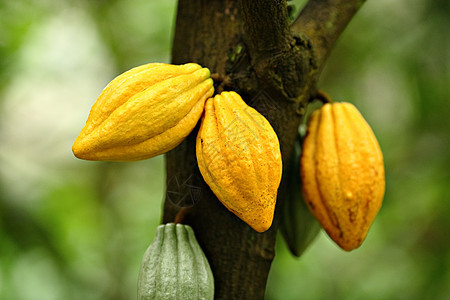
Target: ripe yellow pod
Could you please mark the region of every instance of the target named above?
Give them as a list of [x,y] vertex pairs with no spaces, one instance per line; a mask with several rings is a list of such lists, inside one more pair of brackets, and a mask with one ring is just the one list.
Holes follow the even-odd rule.
[[214,93],[213,83],[208,69],[193,63],[182,65],[174,65],[158,63],[151,63],[134,68],[118,76],[107,85],[93,106],[85,126],[75,141],[72,148],[74,155],[79,158],[89,160],[122,161],[132,161],[150,158],[168,151],[177,146],[193,129],[202,115],[205,101]]
[[205,106],[205,111],[197,138],[196,145],[196,152],[199,168],[205,181],[225,207],[258,232],[263,232],[269,229],[272,224],[278,188],[281,180],[282,170],[282,163],[279,142],[276,134],[268,121],[255,110],[247,105],[236,92],[224,92],[212,98],[208,99]]
[[310,118],[303,146],[301,160],[301,176],[305,201],[311,212],[321,224],[331,238],[344,250],[350,251],[360,246],[364,239],[382,203],[385,189],[385,179],[382,153],[378,143],[370,127],[356,108],[351,103],[327,103],[313,113]]

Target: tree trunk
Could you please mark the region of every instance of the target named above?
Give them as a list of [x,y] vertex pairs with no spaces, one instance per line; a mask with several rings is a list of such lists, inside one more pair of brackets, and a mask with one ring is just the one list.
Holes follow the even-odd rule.
[[263,299],[268,274],[274,255],[274,248],[281,205],[288,192],[287,176],[297,132],[307,104],[316,94],[316,82],[324,61],[336,39],[363,1],[327,0],[310,1],[294,23],[290,24],[286,0],[240,0],[179,0],[171,62],[175,64],[195,62],[210,69],[215,80],[216,93],[225,90],[236,90],[249,105],[255,108],[269,120],[279,138],[283,161],[283,177],[278,193],[276,212],[272,227],[265,233],[256,232],[225,208],[210,190],[199,172],[195,151],[195,144],[198,127],[176,148],[166,154],[167,190],[162,223],[173,222],[177,214],[183,223],[191,225],[209,261],[214,274],[216,299]]

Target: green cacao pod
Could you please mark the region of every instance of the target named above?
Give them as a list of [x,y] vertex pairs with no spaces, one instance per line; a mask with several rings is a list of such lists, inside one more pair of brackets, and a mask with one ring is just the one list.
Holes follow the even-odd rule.
[[187,225],[170,223],[158,226],[155,238],[148,248],[144,255],[139,275],[138,286],[138,300],[145,300],[156,299],[161,300],[214,299],[214,278],[208,262],[200,246],[197,241],[192,228]]
[[295,143],[294,156],[289,172],[289,192],[282,205],[282,212],[280,226],[280,230],[291,253],[296,257],[300,257],[310,244],[314,241],[320,230],[321,226],[310,212],[303,199],[300,175],[298,171],[301,151],[301,147],[300,136]]

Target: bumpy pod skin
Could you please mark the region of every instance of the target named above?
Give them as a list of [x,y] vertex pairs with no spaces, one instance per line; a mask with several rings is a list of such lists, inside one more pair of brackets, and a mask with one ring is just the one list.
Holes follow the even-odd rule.
[[321,224],[328,234],[343,250],[350,251],[359,247],[365,238],[372,223],[382,203],[385,187],[384,167],[382,153],[378,143],[370,127],[356,108],[351,103],[326,104],[320,109],[313,112],[309,121],[307,133],[303,146],[301,160],[301,174],[304,198],[311,212]]
[[169,223],[169,224],[158,226],[154,240],[148,248],[144,256],[141,266],[138,282],[138,300],[149,300],[153,299],[162,300],[181,300],[190,299],[194,300],[198,299],[205,300],[214,299],[214,278],[209,263],[195,237],[195,235],[191,227],[187,225]]
[[79,158],[89,160],[120,161],[132,161],[150,158],[168,151],[177,146],[193,129],[202,115],[205,101],[214,93],[213,83],[208,69],[192,63],[181,65],[176,65],[153,63],[134,68],[120,75],[110,82],[93,105],[86,124],[75,141],[72,148],[74,155]]
[[282,163],[279,142],[276,134],[268,121],[255,110],[247,105],[236,92],[224,92],[206,101],[205,111],[197,138],[196,152],[199,168],[205,181],[225,207],[258,232],[263,232],[269,229],[272,224],[278,188],[281,180],[282,170]]

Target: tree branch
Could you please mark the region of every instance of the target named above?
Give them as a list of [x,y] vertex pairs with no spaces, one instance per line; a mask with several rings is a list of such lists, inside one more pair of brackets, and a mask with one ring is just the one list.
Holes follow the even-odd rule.
[[366,0],[310,0],[299,15],[291,27],[293,31],[308,36],[314,48],[317,63],[321,68],[338,38],[352,18]]
[[[249,86],[246,81],[244,87],[239,80],[234,81],[241,92],[248,90],[252,92],[263,89],[269,93],[274,100],[287,100],[299,103],[305,100],[298,98],[302,95],[306,95],[305,88],[311,85],[308,79],[315,72],[311,49],[308,42],[299,37],[294,37],[291,33],[289,22],[286,0],[240,0],[239,5],[243,23],[243,35],[250,61],[251,69],[256,75],[258,81],[253,81],[257,86]],[[239,73],[237,79],[241,78]],[[237,69],[232,71],[236,73]]]
[[[199,171],[196,156],[196,143],[197,127],[180,145],[166,154],[167,190],[162,223],[173,222],[182,207],[190,207],[178,216],[178,221],[182,215],[183,223],[192,226],[198,241],[210,263],[215,278],[215,299],[263,299],[268,274],[275,250],[276,226],[264,233],[256,232],[224,207],[208,187]],[[248,63],[237,64],[231,65],[232,56],[242,55],[236,48],[243,50],[243,23],[238,2],[234,0],[179,0],[172,56],[173,63],[196,62],[210,69],[217,79],[234,72]],[[246,81],[250,85],[252,80],[243,73],[240,82]],[[254,98],[255,94],[248,94],[248,99]],[[236,90],[235,85],[226,87]]]
[[251,0],[240,0],[239,3],[244,23],[244,38],[249,49],[250,54],[256,62],[262,57],[276,55],[289,49],[289,43],[291,35],[289,27],[287,7],[285,0],[261,0],[257,1]]

